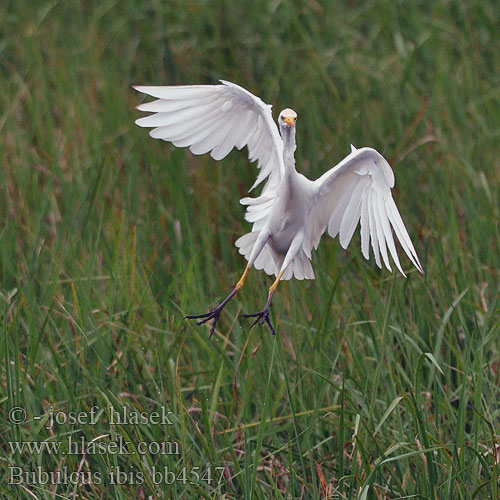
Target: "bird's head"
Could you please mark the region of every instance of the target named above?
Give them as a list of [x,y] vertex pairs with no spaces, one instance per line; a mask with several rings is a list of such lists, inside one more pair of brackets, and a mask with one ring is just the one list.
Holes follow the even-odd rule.
[[297,113],[291,109],[287,108],[282,111],[281,112],[279,116],[279,122],[280,128],[285,128],[285,129],[293,127],[295,127],[295,125],[297,117]]

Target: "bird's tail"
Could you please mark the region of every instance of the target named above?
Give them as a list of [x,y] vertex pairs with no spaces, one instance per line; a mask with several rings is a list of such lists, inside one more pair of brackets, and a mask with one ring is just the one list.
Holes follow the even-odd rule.
[[[255,261],[254,266],[257,270],[263,270],[270,275],[278,276],[280,270],[284,260],[284,256],[276,253],[270,245],[266,244],[261,252]],[[287,280],[293,277],[300,280],[305,279],[314,279],[315,277],[310,260],[302,249],[287,268],[281,280]],[[253,247],[258,237],[260,231],[252,231],[239,238],[235,243],[236,247],[239,248],[239,253],[243,255],[248,261],[252,252]]]

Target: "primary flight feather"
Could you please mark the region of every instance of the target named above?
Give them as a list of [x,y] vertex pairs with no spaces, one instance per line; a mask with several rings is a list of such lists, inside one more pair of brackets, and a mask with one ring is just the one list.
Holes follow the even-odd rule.
[[215,160],[223,159],[232,149],[247,146],[250,160],[257,161],[259,173],[251,191],[265,180],[260,196],[242,198],[241,203],[247,206],[245,219],[253,224],[252,231],[237,240],[236,245],[248,263],[242,277],[225,300],[209,313],[187,316],[191,319],[199,319],[198,325],[214,319],[210,332],[212,336],[223,307],[242,289],[251,266],[277,277],[269,291],[267,303],[264,310],[244,316],[256,318],[253,324],[265,322],[275,334],[269,314],[272,297],[281,279],[314,279],[314,273],[310,262],[312,249],[316,249],[323,233],[327,230],[331,238],[338,235],[342,247],[346,249],[359,223],[361,227],[361,247],[363,256],[368,260],[371,248],[377,265],[391,270],[389,254],[400,272],[405,275],[397,254],[393,233],[413,265],[422,273],[422,267],[391,193],[394,182],[394,173],[385,158],[373,148],[356,149],[351,145],[351,153],[338,164],[313,182],[295,170],[294,154],[297,113],[287,108],[281,112],[278,119],[279,131],[272,117],[271,106],[238,85],[222,80],[220,85],[156,86],[137,86],[133,88],[158,99],[138,106],[138,110],[155,113],[135,121],[139,126],[152,128],[150,136],[171,142],[177,147],[188,147],[195,154],[210,153]]

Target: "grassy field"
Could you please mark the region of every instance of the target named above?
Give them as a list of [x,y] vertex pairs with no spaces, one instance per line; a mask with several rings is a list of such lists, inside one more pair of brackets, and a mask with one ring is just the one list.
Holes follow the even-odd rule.
[[[500,453],[500,223],[500,13],[497,1],[281,1],[102,1],[98,2],[6,0],[0,4],[0,150],[1,171],[0,286],[0,498],[5,499],[281,499],[495,499],[499,497]],[[226,308],[214,336],[184,319],[184,314],[205,312],[225,297],[245,267],[233,241],[250,229],[239,201],[255,180],[256,170],[239,151],[218,163],[154,140],[134,124],[142,97],[131,89],[132,84],[216,83],[219,77],[239,83],[279,109],[290,105],[299,113],[297,169],[313,179],[347,155],[351,146],[373,146],[388,158],[397,176],[394,195],[426,272],[421,276],[404,256],[408,278],[382,271],[362,258],[358,233],[347,252],[325,235],[313,259],[317,280],[309,282],[290,281],[280,285],[272,307],[277,336],[240,318],[240,313],[262,309],[271,277],[252,271],[244,291]]]

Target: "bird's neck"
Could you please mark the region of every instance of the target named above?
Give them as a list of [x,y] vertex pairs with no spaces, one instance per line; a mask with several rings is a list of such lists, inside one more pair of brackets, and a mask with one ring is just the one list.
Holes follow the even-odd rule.
[[285,175],[290,178],[296,173],[295,166],[295,161],[294,154],[296,146],[295,135],[295,127],[287,127],[282,130],[283,148],[283,156],[285,168]]

